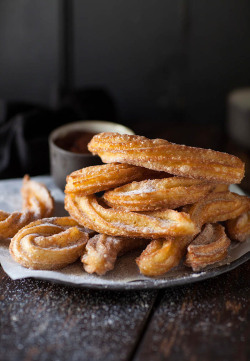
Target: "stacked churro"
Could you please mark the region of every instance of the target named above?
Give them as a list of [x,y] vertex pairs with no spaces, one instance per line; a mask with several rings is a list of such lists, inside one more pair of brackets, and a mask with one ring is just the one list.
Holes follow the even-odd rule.
[[[240,159],[232,155],[215,151],[174,144],[162,139],[151,140],[141,136],[110,133],[101,133],[93,137],[88,146],[91,152],[100,156],[103,162],[108,163],[98,166],[93,166],[76,171],[68,176],[65,191],[65,207],[71,217],[63,219],[46,219],[34,222],[19,230],[19,225],[13,233],[19,232],[12,238],[10,248],[12,256],[24,266],[37,269],[51,269],[63,267],[80,257],[86,272],[102,275],[114,268],[117,257],[133,249],[144,249],[136,261],[141,273],[149,277],[162,275],[179,264],[183,258],[185,265],[196,271],[226,258],[231,240],[244,241],[250,233],[250,202],[248,197],[233,193],[228,190],[229,185],[240,183],[244,175],[244,164]],[[88,229],[92,230],[95,235],[90,238]]]
[[[114,267],[114,260],[123,251],[129,250],[131,243],[142,246],[135,240],[147,239],[148,245],[136,260],[141,273],[147,276],[160,276],[181,262],[182,257],[186,258],[186,265],[197,271],[226,257],[230,242],[224,227],[230,234],[237,233],[238,237],[234,234],[233,239],[245,239],[249,232],[249,217],[250,203],[247,197],[232,193],[227,189],[230,184],[240,183],[244,175],[244,164],[239,158],[225,153],[174,144],[161,139],[152,140],[139,136],[110,133],[101,133],[93,137],[88,147],[91,152],[100,156],[105,165],[87,168],[75,172],[67,177],[65,208],[78,223],[100,233],[87,243],[82,259],[86,272],[103,274]],[[105,191],[101,197],[95,194],[101,191]],[[217,222],[225,222],[223,226]],[[241,231],[237,229],[242,224]],[[243,217],[245,222],[239,220]],[[155,173],[149,174],[150,170]]]

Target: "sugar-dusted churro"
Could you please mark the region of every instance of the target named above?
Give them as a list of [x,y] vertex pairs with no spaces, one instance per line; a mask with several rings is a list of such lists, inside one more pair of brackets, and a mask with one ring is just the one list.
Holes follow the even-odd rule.
[[187,214],[183,212],[178,212],[174,210],[166,210],[155,213],[143,214],[112,209],[103,207],[98,201],[95,195],[81,196],[66,195],[65,200],[65,208],[76,221],[86,227],[108,235],[144,238],[148,238],[152,239],[170,236],[174,237],[192,234],[197,231],[197,227]]
[[105,234],[98,234],[91,238],[90,238],[86,245],[84,253],[81,259],[84,266],[85,271],[89,273],[97,273],[98,275],[102,275],[109,271],[113,269],[116,261],[117,257],[122,255],[129,251],[140,248],[146,246],[149,240],[137,238],[118,237],[103,235]]
[[5,240],[10,238],[14,236],[18,231],[20,229],[29,223],[37,219],[51,216],[53,212],[54,208],[54,200],[47,188],[42,184],[32,180],[26,175],[23,179],[23,184],[21,190],[22,197],[23,203],[22,208],[22,212],[18,212],[18,211],[11,213],[0,211],[0,240]]
[[142,136],[111,133],[101,133],[94,136],[88,145],[88,149],[94,154],[98,154],[104,163],[110,163],[115,162],[131,164],[159,171],[164,171],[176,175],[185,177],[203,179],[215,182],[230,184],[235,183],[240,183],[244,175],[244,164],[240,159],[235,156],[220,152],[207,149],[196,148],[183,145],[174,144],[162,139],[149,139]]
[[52,218],[44,218],[44,219],[32,222],[23,228],[19,230],[17,234],[12,238],[9,249],[11,254],[15,261],[27,268],[36,269],[44,269],[49,270],[62,268],[76,261],[81,255],[88,239],[88,235],[84,228],[78,225],[76,221],[69,217],[56,217]]
[[133,182],[117,188],[111,191],[105,192],[104,197],[105,200],[109,206],[117,208],[123,208],[132,211],[145,211],[156,210],[162,208],[174,209],[187,204],[195,203],[203,198],[216,187],[213,183],[204,182],[199,180],[180,177],[169,177],[169,178],[146,180],[139,182]]
[[230,244],[230,240],[226,234],[223,226],[219,224],[207,224],[202,231],[190,244],[187,249],[188,250],[185,262],[187,266],[191,267],[194,271],[198,271],[204,268],[209,265],[213,264],[226,258]]

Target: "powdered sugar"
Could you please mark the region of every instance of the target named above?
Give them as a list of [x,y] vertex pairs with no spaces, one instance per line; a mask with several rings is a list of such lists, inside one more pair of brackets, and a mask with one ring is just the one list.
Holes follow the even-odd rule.
[[147,185],[149,184],[144,183],[144,185],[133,190],[122,192],[122,195],[127,196],[136,194],[151,193],[156,191],[156,189],[151,185]]
[[[8,251],[8,243],[1,243],[0,248],[0,261],[6,273],[13,279],[20,279],[30,277],[44,279],[68,284],[72,284],[84,287],[105,288],[121,288],[125,289],[159,287],[165,287],[180,283],[189,283],[214,274],[212,271],[217,268],[218,264],[213,265],[199,273],[195,273],[183,265],[178,266],[163,276],[155,278],[147,278],[141,275],[136,264],[135,259],[141,252],[134,251],[123,256],[118,259],[114,269],[103,276],[92,275],[85,272],[81,263],[77,262],[59,271],[40,271],[23,268],[12,259]],[[16,203],[12,203],[13,199],[21,201],[20,189],[22,182],[21,178],[16,180],[6,180],[0,181],[0,194],[5,194],[6,198],[2,202],[0,197],[0,209],[13,211],[16,210]],[[51,177],[37,177],[36,180],[44,183],[52,192],[55,199],[56,211],[55,215],[65,215],[63,203],[64,195],[54,184]],[[228,258],[219,264],[220,266],[225,265],[239,258],[246,253],[250,251],[250,237],[245,243],[234,243],[230,249]],[[234,187],[235,192],[240,188]],[[12,194],[12,197],[8,197],[7,194]]]

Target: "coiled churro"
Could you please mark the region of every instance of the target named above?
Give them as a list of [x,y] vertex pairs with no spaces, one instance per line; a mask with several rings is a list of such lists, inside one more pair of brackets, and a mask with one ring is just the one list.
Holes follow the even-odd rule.
[[158,276],[162,275],[167,272],[171,269],[179,264],[186,251],[187,246],[192,240],[195,235],[191,236],[179,237],[175,239],[160,239],[151,241],[146,248],[136,260],[138,266],[141,273],[149,277]]
[[9,239],[15,235],[18,231],[20,229],[29,223],[34,219],[34,213],[31,211],[18,212],[8,213],[9,212],[0,211],[0,240],[5,240]]
[[204,198],[200,201],[190,206],[184,207],[184,211],[188,213],[193,221],[200,227],[206,223],[215,223],[221,221],[225,221],[237,217],[248,210],[250,205],[249,198],[245,196],[243,196],[227,191],[225,192],[219,192],[211,193]]
[[49,270],[62,268],[76,261],[81,255],[88,239],[88,235],[85,231],[83,227],[79,226],[71,217],[64,217],[58,218],[45,218],[44,219],[32,222],[20,230],[18,232],[12,239],[9,247],[10,253],[14,260],[26,268],[37,269],[44,269]]
[[31,180],[29,176],[25,175],[23,179],[23,184],[21,190],[22,197],[23,203],[22,207],[23,211],[29,210],[29,211],[33,212],[36,219],[44,218],[49,217],[53,214],[54,206],[54,200],[46,186],[36,181]]

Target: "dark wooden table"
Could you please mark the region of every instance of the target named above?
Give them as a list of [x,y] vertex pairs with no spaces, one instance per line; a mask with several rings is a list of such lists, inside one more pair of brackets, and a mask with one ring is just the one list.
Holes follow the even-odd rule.
[[[80,361],[119,361],[123,360],[146,361],[168,360],[173,361],[232,361],[247,361],[250,356],[249,350],[250,290],[249,278],[250,270],[250,262],[247,262],[232,271],[212,279],[193,284],[163,290],[131,291],[122,292],[112,291],[98,291],[69,287],[31,279],[12,281],[0,267],[0,308],[1,316],[0,361],[61,360]],[[202,140],[204,133],[196,144],[206,146]],[[173,136],[170,140],[178,142],[183,141]],[[189,144],[194,139],[191,134]],[[168,133],[165,138],[169,139]]]
[[32,279],[13,281],[1,270],[0,294],[1,328],[0,361],[57,360],[85,361],[93,360],[117,361],[124,360],[148,361],[169,360],[173,361],[186,360],[194,361],[198,360],[209,361],[221,360],[230,361],[247,361],[249,356],[249,326],[250,292],[249,281],[250,261],[234,270],[212,279],[186,286],[177,287],[158,291],[136,291],[125,292],[97,291],[68,287]]

